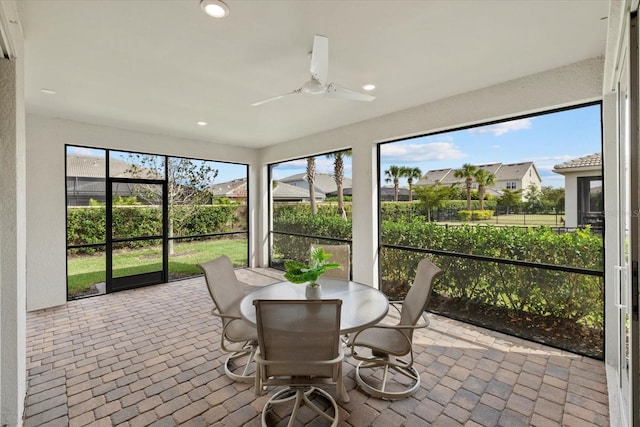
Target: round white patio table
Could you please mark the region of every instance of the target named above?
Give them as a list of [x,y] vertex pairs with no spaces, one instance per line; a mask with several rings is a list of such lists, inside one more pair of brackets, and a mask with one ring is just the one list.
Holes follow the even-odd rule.
[[[342,299],[341,318],[341,333],[345,334],[357,331],[377,323],[387,315],[389,305],[386,296],[378,290],[370,286],[356,282],[331,279],[320,279],[321,291],[321,299]],[[241,314],[246,320],[255,325],[256,323],[255,308],[252,301],[261,299],[306,300],[305,293],[306,284],[295,284],[288,282],[281,282],[265,286],[247,295],[242,299],[240,308]]]

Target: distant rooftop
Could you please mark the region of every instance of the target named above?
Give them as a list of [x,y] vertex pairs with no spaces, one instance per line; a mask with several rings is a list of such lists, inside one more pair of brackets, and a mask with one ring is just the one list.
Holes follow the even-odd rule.
[[602,157],[601,153],[596,153],[589,155],[585,156],[562,163],[554,166],[553,171],[558,173],[562,173],[570,169],[593,169],[602,167]]

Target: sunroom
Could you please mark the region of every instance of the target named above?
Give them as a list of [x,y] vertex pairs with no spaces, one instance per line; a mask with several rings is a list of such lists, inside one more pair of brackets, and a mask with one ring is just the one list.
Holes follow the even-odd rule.
[[[161,273],[144,276],[114,274],[112,265],[124,240],[68,241],[70,187],[74,181],[75,196],[111,206],[114,198],[127,199],[126,185],[150,185],[168,193],[158,169],[142,178],[129,172],[113,173],[109,165],[136,156],[159,159],[164,166],[187,158],[210,166],[229,187],[216,189],[213,199],[244,208],[232,231],[185,231],[160,239],[153,233],[128,240],[138,242],[148,239],[182,242],[228,240],[240,247],[239,274],[276,273],[281,249],[287,231],[276,222],[278,179],[305,170],[305,158],[324,159],[349,150],[349,235],[302,235],[302,243],[350,243],[352,280],[384,291],[393,261],[427,256],[450,262],[450,267],[491,264],[495,271],[512,269],[516,278],[532,270],[592,278],[602,305],[602,346],[594,361],[607,372],[609,424],[640,425],[640,361],[637,276],[633,270],[639,256],[637,183],[640,179],[638,140],[638,32],[635,1],[479,2],[225,1],[228,15],[217,19],[204,14],[199,1],[1,1],[0,6],[2,117],[0,121],[2,202],[0,206],[0,305],[2,316],[0,381],[3,425],[22,425],[29,388],[27,358],[33,335],[27,330],[37,316],[83,304],[102,305],[110,295],[125,299],[129,289],[162,281],[169,291],[180,269],[166,253],[148,255],[163,265]],[[386,160],[393,147],[405,146],[408,158],[418,151],[412,140],[585,108],[597,111],[599,145],[575,156],[601,152],[604,227],[599,234],[601,266],[556,266],[525,259],[499,259],[439,247],[386,240],[384,201]],[[78,299],[69,291],[70,253],[98,248],[107,284],[94,298]],[[316,35],[328,40],[328,81],[315,88],[313,52]],[[289,182],[278,190],[305,207],[311,200],[331,206],[322,195],[306,195]],[[71,156],[82,157],[100,170],[95,176],[69,169]],[[435,422],[430,417],[403,414],[405,422]],[[346,88],[336,100],[329,89],[333,81]],[[516,179],[505,178],[505,189],[517,189]],[[424,163],[422,172],[439,167],[434,163]],[[299,168],[284,174],[283,164]],[[519,145],[500,148],[518,153]],[[173,424],[188,419],[175,415]],[[480,163],[469,157],[461,163]]]

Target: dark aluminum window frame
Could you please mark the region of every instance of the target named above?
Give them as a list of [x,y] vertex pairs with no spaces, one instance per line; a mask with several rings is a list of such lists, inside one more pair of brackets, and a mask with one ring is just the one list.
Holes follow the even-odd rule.
[[[166,176],[167,158],[181,158],[198,161],[224,163],[245,166],[246,171],[247,201],[246,217],[247,231],[202,234],[185,236],[175,236],[170,238],[163,233],[167,242],[170,240],[177,241],[192,238],[200,238],[215,237],[233,235],[246,235],[249,242],[250,238],[249,234],[250,226],[250,202],[249,183],[250,179],[249,172],[249,165],[241,163],[207,159],[153,153],[136,151],[129,151],[133,154],[160,156],[165,157],[165,183],[167,179]],[[67,257],[69,249],[94,248],[104,247],[106,257],[107,247],[107,231],[105,228],[105,241],[100,243],[69,245],[67,241],[68,232],[67,215],[68,204],[67,183],[66,181],[68,176],[67,165],[68,148],[82,148],[105,151],[105,197],[107,197],[109,177],[109,156],[111,151],[122,152],[130,152],[128,151],[85,145],[65,144],[64,147],[65,181],[65,244]],[[96,296],[92,295],[70,298],[67,284],[66,289],[66,301]],[[65,275],[68,281],[68,262],[65,262]],[[108,259],[105,268],[105,276],[111,263]],[[165,281],[169,281],[169,272],[167,264]],[[249,260],[250,252],[250,246],[248,243],[247,248],[247,261]],[[165,221],[168,221],[168,212],[163,214]],[[168,252],[165,247],[164,253],[164,257],[168,257]],[[128,182],[136,181],[132,179],[127,179]],[[165,207],[168,209],[168,203]],[[147,182],[150,180],[142,180]]]
[[[600,131],[601,145],[600,149],[601,153],[603,148],[602,100],[593,102],[585,103],[523,115],[518,115],[504,119],[489,121],[469,126],[455,127],[435,132],[387,141],[377,144],[377,173],[376,180],[378,191],[378,258],[380,258],[383,248],[396,249],[419,253],[443,255],[479,261],[492,262],[500,264],[522,266],[520,267],[536,268],[601,277],[603,281],[603,288],[606,288],[604,271],[548,264],[541,264],[524,261],[489,257],[462,253],[403,246],[382,243],[382,225],[381,192],[380,179],[382,175],[381,170],[381,146],[422,137],[431,136],[497,124],[515,120],[539,116],[592,106],[599,106],[601,119]],[[382,285],[382,263],[378,262],[378,282]],[[603,184],[603,205],[606,206],[604,188],[604,173],[601,177]],[[606,265],[605,259],[606,255],[603,247],[603,265]],[[603,306],[606,307],[606,297],[603,297]],[[605,341],[603,340],[602,354],[604,354]],[[606,315],[603,330],[606,330]],[[603,246],[605,236],[603,231]]]
[[272,259],[273,235],[277,234],[295,236],[341,243],[346,243],[352,246],[352,239],[346,239],[296,233],[288,232],[282,232],[273,230],[273,185],[272,168],[280,164],[292,161],[306,159],[310,157],[316,157],[324,156],[339,152],[352,150],[350,148],[346,148],[317,154],[308,156],[291,159],[279,162],[269,163],[267,165],[268,180],[269,184],[268,195],[268,208],[270,213],[269,218],[268,241],[269,248],[268,263],[270,268],[280,269],[281,267],[274,265]]

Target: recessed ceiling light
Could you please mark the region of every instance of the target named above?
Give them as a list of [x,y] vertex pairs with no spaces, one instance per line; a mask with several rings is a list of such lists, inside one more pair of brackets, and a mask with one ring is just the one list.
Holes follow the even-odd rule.
[[202,126],[206,126],[207,124],[207,122],[203,121],[199,121],[198,120],[197,125]]
[[55,95],[57,93],[56,91],[44,88],[43,89],[42,87],[41,92],[50,95]]
[[210,16],[217,18],[221,18],[227,16],[229,13],[229,9],[227,5],[223,1],[219,0],[201,0],[201,8],[204,12]]
[[367,91],[370,91],[376,88],[377,87],[373,84],[366,84],[362,86],[363,89]]

